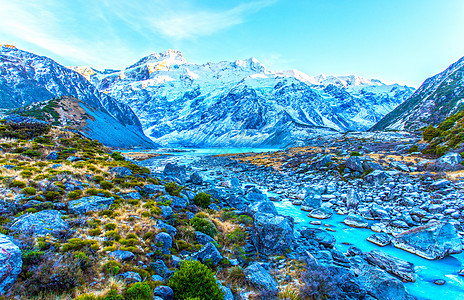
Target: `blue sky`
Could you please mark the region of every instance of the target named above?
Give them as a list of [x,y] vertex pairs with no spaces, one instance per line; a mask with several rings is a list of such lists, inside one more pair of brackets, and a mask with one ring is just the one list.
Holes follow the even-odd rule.
[[271,70],[297,69],[311,75],[344,75],[353,74],[369,78],[376,78],[389,83],[395,82],[417,87],[428,77],[441,71],[464,55],[464,0],[260,0],[251,1],[229,0],[142,0],[121,1],[107,0],[44,0],[40,1],[26,0],[20,1],[0,0],[0,43],[11,43],[22,49],[48,56],[65,65],[90,65],[99,69],[110,68],[118,69],[126,67],[151,53],[174,49],[180,49],[188,61],[197,63],[255,57]]

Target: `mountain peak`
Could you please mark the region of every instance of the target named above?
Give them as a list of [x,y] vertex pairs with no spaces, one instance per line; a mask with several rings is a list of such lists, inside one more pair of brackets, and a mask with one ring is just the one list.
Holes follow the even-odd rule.
[[264,65],[259,62],[256,58],[252,57],[249,58],[244,60],[237,59],[234,63],[236,67],[247,68],[260,73],[263,73],[268,71]]
[[0,48],[16,49],[17,49],[17,47],[11,44],[0,44]]
[[170,66],[186,64],[187,62],[184,57],[181,51],[177,50],[169,49],[164,52],[153,53],[143,58],[133,65],[125,69],[130,69],[139,66],[144,65],[148,65],[155,70],[169,69]]

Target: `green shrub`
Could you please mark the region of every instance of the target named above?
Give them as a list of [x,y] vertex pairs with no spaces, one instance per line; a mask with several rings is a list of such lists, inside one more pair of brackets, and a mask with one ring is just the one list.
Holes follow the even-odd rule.
[[125,294],[125,299],[130,300],[148,300],[153,299],[152,294],[152,290],[149,284],[145,282],[139,282],[132,284],[126,289]]
[[104,300],[124,300],[124,297],[121,295],[115,290],[111,289],[105,296],[103,299]]
[[423,132],[423,139],[429,142],[434,138],[440,135],[440,131],[432,126],[433,125],[429,125]]
[[356,151],[352,151],[350,154],[350,157],[355,156],[361,156],[361,154],[360,153]]
[[102,232],[100,228],[101,227],[99,227],[89,230],[89,235],[92,236],[97,236],[101,234]]
[[207,194],[203,192],[200,192],[195,196],[193,200],[195,204],[196,205],[203,208],[207,208],[211,203],[211,195]]
[[36,193],[36,189],[33,187],[26,187],[21,191],[25,194],[30,195],[35,195]]
[[83,294],[75,298],[75,300],[98,300],[101,299],[93,294],[91,294],[85,293],[87,294]]
[[108,181],[106,181],[102,180],[101,182],[100,180],[100,185],[102,189],[108,190],[112,190],[110,189],[114,188],[114,184]]
[[116,161],[124,161],[125,159],[123,155],[121,153],[117,152],[113,152],[111,155],[112,158]]
[[60,193],[55,191],[47,191],[44,196],[47,201],[52,201],[52,202],[58,199],[60,195]]
[[10,187],[15,187],[22,188],[26,187],[26,183],[21,181],[15,180],[14,180],[10,183]]
[[67,196],[68,198],[73,200],[76,199],[80,198],[83,194],[84,193],[80,190],[74,190],[76,191],[72,191],[67,194]]
[[208,219],[203,218],[196,216],[190,220],[190,225],[195,228],[196,231],[199,231],[204,233],[212,237],[214,237],[217,232],[217,231],[213,223]]
[[176,299],[185,300],[191,298],[196,298],[210,300],[223,300],[224,295],[217,283],[213,273],[209,268],[198,261],[183,261],[181,264],[180,269],[169,279],[168,286],[173,289]]
[[114,276],[118,274],[121,268],[122,267],[120,263],[114,260],[110,260],[102,266],[103,270],[104,273],[107,274]]
[[106,231],[111,231],[115,229],[116,229],[116,224],[112,223],[108,223],[107,225],[106,223],[104,227]]
[[168,194],[172,196],[180,196],[180,192],[184,188],[176,184],[178,183],[173,182],[169,182],[165,184],[165,189]]
[[419,147],[416,145],[414,145],[408,149],[409,154],[410,153],[419,152]]

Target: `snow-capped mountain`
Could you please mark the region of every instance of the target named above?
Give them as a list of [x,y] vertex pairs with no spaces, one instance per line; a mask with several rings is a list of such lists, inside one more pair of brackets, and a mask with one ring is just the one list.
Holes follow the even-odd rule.
[[451,65],[444,71],[434,76],[427,79],[423,83],[412,96],[394,110],[385,116],[383,119],[373,126],[371,130],[397,129],[402,130],[416,130],[429,125],[437,125],[442,122],[445,118],[463,109],[464,109],[464,56],[461,59]]
[[[55,62],[49,58],[18,49],[12,46],[2,46],[0,48],[0,108],[8,109],[17,108],[61,96],[73,96],[86,103],[88,108],[102,113],[105,117],[105,123],[112,118],[115,125],[113,129],[120,125],[126,128],[126,132],[132,132],[133,144],[144,147],[153,147],[154,143],[144,135],[140,122],[130,107],[125,104],[115,101],[111,96],[101,92],[80,74]],[[129,145],[129,141],[123,145]]]
[[413,93],[413,88],[397,85],[387,85],[377,80],[369,80],[354,76],[322,76],[313,77],[298,71],[273,72],[266,68],[254,58],[229,62],[225,61],[216,63],[196,64],[187,62],[180,51],[170,50],[163,53],[152,54],[123,70],[118,71],[110,70],[102,72],[86,68],[89,80],[100,90],[130,106],[140,119],[146,135],[162,145],[179,146],[249,146],[282,145],[307,139],[317,132],[356,130],[363,130],[369,128]]

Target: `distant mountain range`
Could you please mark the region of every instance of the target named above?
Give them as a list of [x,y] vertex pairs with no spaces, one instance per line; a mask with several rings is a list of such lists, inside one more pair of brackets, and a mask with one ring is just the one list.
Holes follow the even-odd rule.
[[406,130],[411,131],[420,129],[429,125],[435,126],[439,124],[448,117],[464,108],[464,57],[451,65],[444,71],[436,75],[425,80],[424,82],[411,97],[388,114],[370,130],[384,130],[388,129],[399,130]]
[[79,73],[65,67],[46,57],[17,49],[11,46],[0,46],[0,108],[7,109],[13,109],[61,96],[73,96],[65,101],[66,106],[78,106],[85,110],[85,114],[72,115],[68,114],[69,118],[87,117],[85,120],[72,120],[88,124],[82,128],[87,136],[98,139],[108,146],[119,147],[133,147],[152,148],[157,146],[144,135],[140,121],[128,105],[120,102],[100,91]]
[[169,50],[163,53],[151,54],[123,70],[111,70],[99,71],[89,67],[77,67],[71,68],[87,78],[98,90],[131,107],[140,120],[146,135],[161,145],[209,147],[214,146],[284,146],[294,144],[301,144],[317,135],[324,135],[340,131],[355,130],[366,130],[375,124],[385,115],[413,94],[413,88],[396,84],[388,85],[376,80],[370,80],[354,76],[321,76],[313,77],[295,70],[280,72],[274,72],[267,69],[254,58],[226,62],[195,64],[187,62],[181,52],[174,50]]

